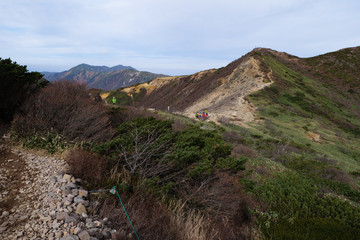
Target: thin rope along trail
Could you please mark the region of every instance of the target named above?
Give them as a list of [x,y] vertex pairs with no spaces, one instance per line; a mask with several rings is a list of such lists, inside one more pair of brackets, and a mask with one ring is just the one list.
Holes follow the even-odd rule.
[[123,203],[119,194],[116,188],[116,186],[112,186],[114,187],[111,189],[104,189],[88,191],[89,193],[100,192],[106,191],[110,191],[110,193],[114,194],[116,193],[119,199],[124,211],[129,222],[138,240],[140,240],[140,239],[132,223]]

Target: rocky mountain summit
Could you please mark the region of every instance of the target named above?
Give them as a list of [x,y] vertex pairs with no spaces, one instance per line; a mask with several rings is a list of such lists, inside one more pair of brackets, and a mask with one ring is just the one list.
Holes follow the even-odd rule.
[[88,213],[89,202],[88,199],[89,193],[80,186],[81,180],[77,179],[70,175],[66,174],[66,164],[64,160],[56,157],[40,156],[21,150],[15,148],[11,149],[1,144],[0,181],[0,239],[42,239],[81,240],[110,239],[115,237],[116,231],[108,227],[111,223],[107,218],[99,219],[92,218]]

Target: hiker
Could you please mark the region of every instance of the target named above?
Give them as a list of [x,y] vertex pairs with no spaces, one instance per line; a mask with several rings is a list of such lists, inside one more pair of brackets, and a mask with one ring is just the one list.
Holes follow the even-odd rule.
[[116,104],[116,98],[114,96],[112,100],[113,104]]
[[202,113],[202,118],[205,119],[206,117],[205,112]]

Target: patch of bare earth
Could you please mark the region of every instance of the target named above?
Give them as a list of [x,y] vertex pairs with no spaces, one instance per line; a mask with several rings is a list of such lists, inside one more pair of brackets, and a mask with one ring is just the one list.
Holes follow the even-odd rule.
[[319,142],[318,143],[322,140],[321,139],[320,135],[313,132],[307,132],[306,134],[307,138],[315,142]]
[[33,181],[34,175],[30,170],[26,162],[20,152],[12,149],[4,143],[0,145],[0,218],[2,221],[0,225],[0,235],[7,236],[7,234],[3,235],[4,231],[11,231],[17,229],[18,225],[24,225],[28,220],[27,212],[23,212],[15,217],[13,213],[23,205],[25,202],[28,210],[33,209],[34,198],[25,191]]
[[27,165],[24,160],[14,153],[9,148],[4,145],[0,146],[0,197],[1,195],[0,202],[0,212],[9,211],[18,204],[19,200],[17,197],[19,194],[19,189],[24,186],[23,177],[26,173],[27,169]]

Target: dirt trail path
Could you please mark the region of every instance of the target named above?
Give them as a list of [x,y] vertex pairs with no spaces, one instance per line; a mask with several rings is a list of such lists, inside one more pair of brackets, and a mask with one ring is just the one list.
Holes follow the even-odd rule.
[[116,231],[107,227],[107,219],[99,220],[95,221],[87,215],[89,203],[87,199],[88,195],[87,191],[78,186],[79,181],[70,175],[66,174],[67,165],[65,161],[61,158],[34,153],[18,148],[13,147],[9,144],[3,141],[0,144],[0,239],[46,239],[53,240],[58,239],[62,240],[97,239],[108,239],[116,235]]
[[[3,217],[14,208],[16,208],[26,199],[19,199],[21,195],[21,191],[22,187],[26,185],[31,183],[33,177],[29,173],[28,167],[25,161],[17,154],[11,151],[12,150],[3,143],[0,147],[0,197],[0,209]],[[7,225],[7,228],[12,228],[16,226],[19,221],[15,221]]]

